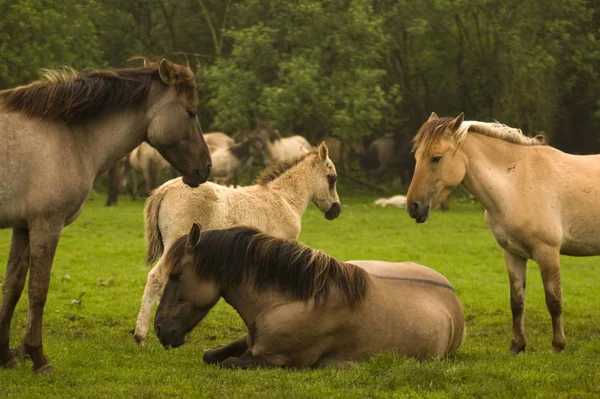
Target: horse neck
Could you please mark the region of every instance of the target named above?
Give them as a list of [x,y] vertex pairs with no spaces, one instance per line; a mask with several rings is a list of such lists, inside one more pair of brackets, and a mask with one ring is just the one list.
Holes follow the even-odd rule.
[[[501,139],[493,138],[480,134],[470,133],[461,145],[459,151],[465,155],[466,163],[466,172],[462,183],[484,207],[492,215],[502,212],[505,205],[511,203],[510,199],[516,194],[514,185],[515,177],[511,174],[521,172],[515,169],[519,160],[526,159],[532,147],[507,142]],[[519,169],[523,168],[522,164]]]
[[99,115],[91,121],[73,127],[74,135],[84,149],[85,161],[96,176],[101,175],[134,149],[145,139],[147,120],[143,107],[133,107],[123,110],[114,111]]
[[302,215],[305,211],[314,194],[314,174],[309,160],[305,158],[297,164],[269,183],[270,188],[276,191],[296,210],[299,215]]
[[270,290],[259,293],[256,290],[251,284],[244,283],[240,284],[223,286],[221,294],[222,298],[231,306],[236,310],[247,326],[250,326],[254,324],[258,316],[268,309],[280,303],[285,302],[284,296],[280,292]]
[[243,142],[235,145],[229,148],[229,151],[237,158],[242,162],[243,162],[249,158],[250,154],[250,148],[252,144],[252,140],[247,140]]

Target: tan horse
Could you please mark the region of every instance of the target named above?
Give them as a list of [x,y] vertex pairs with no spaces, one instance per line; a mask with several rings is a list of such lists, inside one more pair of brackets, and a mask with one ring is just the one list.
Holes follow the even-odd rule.
[[42,316],[49,286],[51,266],[62,228],[75,220],[92,188],[95,179],[115,164],[143,141],[149,141],[181,173],[186,184],[195,187],[207,180],[210,170],[210,155],[201,134],[196,112],[196,86],[193,73],[186,67],[164,60],[139,68],[87,72],[80,75],[74,71],[46,71],[44,80],[0,92],[0,219],[0,228],[12,228],[12,240],[3,287],[0,311],[0,367],[17,367],[9,348],[10,326],[15,307],[20,297],[29,270],[29,307],[24,350],[33,359],[33,370],[51,372],[52,368],[42,351]]
[[235,145],[235,140],[224,133],[220,132],[210,132],[212,133],[207,133],[203,135],[205,140],[210,149],[223,148],[228,148]]
[[304,367],[345,366],[350,362],[364,360],[379,352],[393,352],[422,360],[441,358],[456,351],[462,342],[464,329],[464,316],[461,303],[447,279],[430,268],[412,263],[393,263],[377,261],[356,261],[342,262],[324,253],[293,241],[270,236],[248,227],[236,227],[225,230],[214,230],[201,233],[198,225],[194,225],[189,234],[176,241],[166,255],[165,263],[169,273],[169,279],[155,316],[155,332],[164,347],[178,347],[184,343],[185,335],[201,321],[221,297],[237,311],[248,328],[248,335],[226,346],[206,352],[203,359],[208,363],[219,363],[224,366],[239,368],[258,366]]
[[430,210],[457,185],[462,183],[485,208],[485,219],[493,235],[503,249],[509,276],[513,319],[513,336],[511,350],[516,353],[524,351],[526,346],[524,320],[526,273],[526,261],[532,258],[539,266],[545,290],[546,303],[552,319],[553,331],[552,348],[560,352],[565,346],[561,315],[562,305],[560,274],[560,255],[587,256],[600,254],[600,190],[597,185],[600,174],[600,156],[574,156],[545,145],[545,136],[527,137],[518,130],[500,124],[463,121],[463,114],[455,118],[439,118],[434,113],[420,129],[415,139],[417,167],[408,194],[409,214],[419,222],[425,222]]
[[127,158],[130,168],[137,172],[133,173],[131,185],[130,189],[132,198],[136,199],[138,192],[138,178],[137,174],[141,174],[143,178],[144,188],[144,195],[148,195],[150,191],[158,186],[158,177],[161,173],[165,173],[171,171],[171,166],[156,149],[152,147],[147,143],[143,142],[131,152]]
[[239,177],[245,165],[253,160],[262,160],[264,153],[264,142],[258,137],[251,137],[243,142],[226,147],[217,147],[219,148],[209,147],[211,150],[211,156],[213,165],[210,180],[219,184],[228,186],[232,185],[237,188]]
[[302,157],[289,164],[278,164],[264,170],[258,178],[256,185],[234,189],[210,183],[193,190],[185,186],[177,179],[167,183],[155,191],[147,201],[145,208],[146,238],[148,245],[146,260],[148,265],[160,257],[159,261],[149,273],[137,320],[134,336],[140,344],[147,340],[153,303],[160,297],[169,273],[164,269],[164,253],[178,238],[187,233],[193,223],[199,223],[209,229],[226,228],[242,224],[251,226],[277,237],[296,239],[300,233],[302,216],[311,201],[331,220],[337,217],[341,210],[339,199],[336,189],[336,168],[328,157],[328,149],[324,143],[318,148],[305,153]]
[[288,137],[282,137],[277,129],[273,128],[269,121],[257,121],[257,127],[256,132],[263,140],[265,144],[264,163],[268,165],[281,162],[288,162],[296,158],[301,155],[300,147],[307,149],[311,149],[311,146],[307,139],[300,135],[295,135]]

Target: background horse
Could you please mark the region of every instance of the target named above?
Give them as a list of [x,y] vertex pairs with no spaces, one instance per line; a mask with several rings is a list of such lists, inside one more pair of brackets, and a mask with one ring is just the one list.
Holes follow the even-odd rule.
[[217,148],[211,147],[211,156],[213,165],[211,173],[210,180],[222,185],[231,185],[237,187],[240,174],[249,161],[252,162],[252,160],[262,161],[264,156],[264,142],[258,137],[251,137],[241,143],[224,148]]
[[229,227],[242,224],[251,226],[277,237],[296,239],[300,233],[302,216],[311,201],[331,220],[337,217],[341,210],[339,199],[336,189],[336,168],[328,156],[328,149],[324,143],[318,149],[314,149],[290,163],[273,165],[262,172],[255,185],[234,189],[210,183],[193,190],[185,186],[177,179],[167,183],[155,191],[147,201],[145,208],[146,237],[148,248],[146,263],[150,264],[160,257],[159,261],[149,273],[135,329],[135,337],[138,342],[146,342],[153,303],[160,297],[169,273],[164,269],[164,253],[176,239],[187,233],[194,222],[211,229]]
[[503,248],[510,282],[513,335],[511,350],[516,353],[524,351],[526,346],[524,318],[526,275],[526,261],[531,258],[539,265],[545,290],[546,303],[552,319],[553,333],[552,347],[554,351],[561,351],[565,345],[562,323],[562,302],[560,276],[560,255],[585,256],[600,254],[600,190],[597,185],[600,174],[600,156],[574,156],[545,145],[546,136],[526,137],[521,131],[501,124],[463,121],[463,113],[456,118],[438,118],[434,112],[417,134],[415,142],[417,168],[407,196],[410,216],[422,223],[427,219],[431,209],[457,185],[462,183],[485,208],[485,220],[498,243]]
[[213,132],[211,133],[207,133],[203,135],[205,140],[210,149],[223,148],[228,148],[235,145],[235,140],[224,133],[220,132]]
[[148,195],[152,190],[158,186],[158,179],[159,175],[167,173],[171,171],[171,166],[160,154],[156,149],[152,147],[146,142],[143,142],[131,152],[127,158],[129,167],[134,171],[130,185],[130,192],[133,199],[135,199],[138,193],[138,173],[143,177],[144,187],[144,191],[143,195]]
[[52,368],[42,351],[42,316],[49,286],[51,266],[62,229],[77,218],[96,178],[109,169],[144,140],[159,149],[162,155],[181,173],[186,184],[195,187],[207,180],[210,170],[210,155],[201,135],[195,108],[196,90],[194,75],[188,68],[164,60],[139,68],[87,72],[80,75],[73,70],[45,71],[45,79],[28,85],[0,92],[0,219],[0,228],[12,228],[12,238],[0,309],[0,367],[17,367],[9,348],[10,326],[15,307],[21,295],[29,270],[29,307],[24,349],[33,361],[33,370],[51,372]]
[[230,367],[245,368],[259,365],[294,367],[347,366],[349,362],[364,360],[376,353],[391,351],[421,360],[443,357],[457,350],[463,339],[464,317],[462,306],[451,285],[445,277],[431,269],[412,263],[392,263],[376,261],[359,261],[341,262],[332,257],[291,240],[276,238],[247,227],[201,232],[199,226],[194,224],[189,234],[176,241],[167,253],[165,263],[169,273],[169,280],[155,316],[155,332],[164,347],[177,347],[185,343],[185,335],[201,321],[222,296],[237,311],[248,328],[248,335],[228,345],[205,353],[204,361]]
[[265,146],[265,150],[264,161],[266,166],[280,162],[288,162],[302,155],[299,147],[301,146],[309,151],[312,147],[307,139],[299,135],[295,135],[288,137],[282,137],[277,129],[273,128],[270,121],[257,121],[256,134],[263,139]]

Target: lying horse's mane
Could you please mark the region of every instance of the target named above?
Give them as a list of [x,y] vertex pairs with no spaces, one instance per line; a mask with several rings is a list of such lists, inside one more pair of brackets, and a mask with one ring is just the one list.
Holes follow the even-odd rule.
[[[542,145],[547,144],[547,136],[542,133],[538,134],[534,137],[525,136],[520,129],[510,127],[498,122],[490,123],[474,121],[463,121],[455,134],[456,140],[459,145],[466,139],[468,132],[479,133],[493,138],[497,138],[511,143],[529,146]],[[417,134],[413,140],[413,152],[422,147],[427,149],[436,141],[442,138],[453,118],[445,117],[431,120],[422,125]]]
[[[0,91],[0,100],[7,109],[22,112],[32,117],[38,117],[59,120],[69,123],[75,123],[87,120],[106,109],[116,109],[129,105],[138,103],[145,99],[153,81],[160,80],[158,68],[159,64],[145,60],[146,65],[142,67],[110,70],[89,70],[78,72],[71,68],[67,67],[57,70],[43,70],[43,79],[11,89]],[[171,63],[175,71],[175,88],[193,105],[196,101],[196,87],[194,75],[187,67]]]
[[282,175],[287,171],[292,168],[305,159],[308,155],[317,153],[317,149],[313,148],[303,155],[294,159],[286,161],[282,161],[271,165],[263,170],[255,180],[255,184],[265,185],[266,184],[273,181]]
[[[335,284],[349,305],[354,306],[362,302],[367,292],[367,272],[356,266],[339,261],[324,253],[294,241],[277,238],[264,234],[251,227],[238,226],[224,230],[211,230],[202,232],[200,242],[195,249],[195,262],[197,271],[201,276],[223,284],[240,284],[244,282],[252,284],[258,293],[274,288],[290,294],[296,299],[306,301],[312,298],[318,303],[323,303],[329,293],[329,283]],[[165,259],[166,265],[175,265],[185,252],[187,236],[183,236],[176,241],[167,253]]]

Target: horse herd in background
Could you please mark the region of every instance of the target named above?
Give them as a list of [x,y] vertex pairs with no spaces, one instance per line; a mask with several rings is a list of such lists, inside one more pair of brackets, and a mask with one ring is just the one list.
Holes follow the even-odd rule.
[[[297,242],[304,211],[312,201],[330,221],[342,212],[336,185],[338,174],[333,158],[345,152],[332,140],[313,147],[301,136],[283,137],[267,122],[259,122],[255,131],[242,133],[237,142],[223,133],[202,134],[196,111],[196,82],[189,68],[164,60],[137,68],[79,73],[71,70],[46,72],[45,79],[0,93],[0,227],[12,229],[11,245],[3,285],[0,312],[0,367],[13,368],[18,365],[9,345],[11,321],[29,272],[29,307],[24,349],[38,372],[54,371],[42,350],[42,316],[49,286],[51,265],[62,228],[76,219],[97,178],[116,164],[143,169],[173,169],[183,177],[172,179],[150,194],[144,209],[147,263],[158,261],[148,275],[134,334],[139,343],[147,341],[153,303],[160,298],[153,329],[164,347],[182,346],[186,334],[198,324],[221,297],[234,307],[248,328],[248,333],[231,344],[205,352],[204,361],[228,367],[281,366],[343,366],[387,350],[424,360],[453,354],[464,339],[463,307],[448,279],[431,269],[409,262],[395,263],[372,260],[341,261]],[[504,252],[510,281],[513,333],[512,352],[525,351],[524,316],[526,259],[533,259],[540,267],[553,328],[553,350],[564,349],[559,254],[593,255],[600,254],[600,191],[596,182],[600,172],[600,156],[571,156],[545,145],[543,138],[528,138],[519,130],[496,123],[464,121],[462,114],[455,118],[439,118],[433,113],[413,139],[398,132],[372,142],[361,157],[362,165],[381,172],[384,164],[399,162],[384,152],[415,152],[415,171],[405,200],[410,216],[420,223],[427,221],[432,208],[441,203],[461,183],[485,206],[485,220]],[[232,189],[243,170],[259,159],[266,166],[253,185]],[[149,192],[156,180],[142,171]]]

